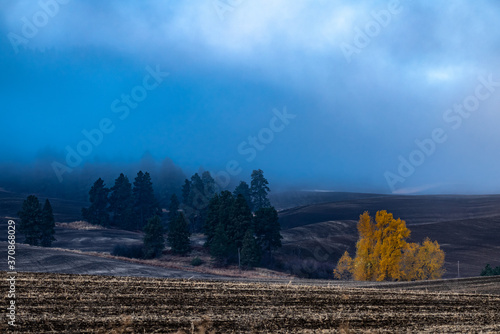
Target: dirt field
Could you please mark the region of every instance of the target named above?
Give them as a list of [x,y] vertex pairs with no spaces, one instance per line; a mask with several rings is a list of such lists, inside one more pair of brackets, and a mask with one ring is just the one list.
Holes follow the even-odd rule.
[[[175,333],[182,330],[188,333],[208,333],[214,330],[218,333],[339,333],[360,332],[368,333],[431,332],[493,333],[500,331],[500,295],[488,295],[434,293],[419,291],[405,291],[309,286],[264,284],[120,277],[49,274],[19,273],[17,284],[18,325],[15,332],[8,328],[4,316],[0,325],[0,332],[25,333]],[[7,300],[3,293],[2,304],[6,306]]]

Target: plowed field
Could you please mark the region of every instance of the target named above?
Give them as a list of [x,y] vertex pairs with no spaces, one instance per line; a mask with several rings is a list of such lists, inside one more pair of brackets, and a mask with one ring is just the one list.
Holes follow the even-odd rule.
[[[53,274],[19,273],[16,284],[17,327],[7,326],[5,315],[6,307],[2,307],[1,333],[174,333],[183,331],[187,333],[310,333],[359,333],[438,332],[489,333],[500,332],[500,296],[436,292],[383,290],[379,289],[275,284],[241,283],[163,279]],[[2,294],[2,305],[7,305],[6,294]]]

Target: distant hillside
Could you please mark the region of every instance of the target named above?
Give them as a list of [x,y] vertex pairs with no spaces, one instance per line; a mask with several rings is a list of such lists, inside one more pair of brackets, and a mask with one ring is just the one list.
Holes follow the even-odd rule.
[[405,220],[409,226],[417,224],[454,220],[500,217],[500,195],[468,196],[448,195],[405,196],[397,195],[371,195],[370,197],[336,201],[328,203],[310,205],[284,210],[280,214],[280,223],[283,229],[291,228],[320,222],[340,220],[359,220],[359,215],[366,211],[373,215],[380,210],[386,210],[394,214],[395,218],[400,218]]
[[303,206],[322,203],[345,201],[351,201],[353,200],[385,196],[385,195],[366,193],[336,192],[326,191],[286,191],[282,192],[272,192],[268,195],[273,206],[278,210],[283,210]]
[[437,240],[446,254],[445,277],[457,277],[457,262],[460,261],[460,277],[478,276],[487,262],[495,266],[500,265],[500,196],[494,196],[386,196],[319,204],[290,209],[280,212],[280,220],[283,230],[283,253],[287,256],[298,256],[302,258],[333,267],[343,252],[347,249],[353,256],[357,239],[356,225],[360,214],[367,209],[373,217],[377,210],[385,209],[393,213],[395,217],[404,219],[411,230],[410,241],[421,242],[428,236],[433,240]]

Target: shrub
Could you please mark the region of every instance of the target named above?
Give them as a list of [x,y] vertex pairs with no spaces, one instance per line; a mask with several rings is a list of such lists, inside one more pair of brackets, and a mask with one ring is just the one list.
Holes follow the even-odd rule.
[[205,262],[198,257],[196,257],[192,259],[190,264],[193,266],[199,266],[203,264]]
[[143,247],[142,245],[127,245],[117,244],[114,248],[111,254],[111,255],[116,256],[139,259],[144,258],[144,254]]

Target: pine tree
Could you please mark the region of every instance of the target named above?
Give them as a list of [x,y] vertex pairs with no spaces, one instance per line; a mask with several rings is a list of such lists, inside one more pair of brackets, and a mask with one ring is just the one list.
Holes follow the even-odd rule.
[[240,183],[235,189],[233,193],[233,194],[236,198],[238,195],[242,195],[245,199],[250,209],[252,209],[253,206],[252,201],[252,197],[249,185],[246,182],[242,181]]
[[216,228],[218,226],[219,222],[220,202],[220,198],[218,194],[215,194],[210,201],[207,211],[207,216],[205,222],[204,229],[204,233],[206,237],[205,247],[210,247],[212,241],[214,237]]
[[54,238],[55,230],[55,221],[52,208],[50,203],[48,199],[46,199],[45,203],[41,212],[41,229],[40,242],[41,246],[45,247],[49,247],[53,244],[51,243],[57,239]]
[[241,249],[244,237],[247,231],[252,228],[253,220],[252,222],[253,217],[249,207],[245,199],[242,195],[238,195],[234,201],[232,209],[231,225],[229,227],[233,230],[228,232],[231,238],[231,242],[235,244],[237,248]]
[[260,261],[260,249],[256,239],[255,240],[254,234],[252,229],[247,229],[242,242],[241,253],[241,265],[245,268],[249,269],[254,267],[258,265]]
[[204,194],[207,199],[210,199],[215,195],[216,191],[216,185],[215,181],[211,175],[210,172],[206,171],[204,172],[203,172],[201,177],[204,187]]
[[94,225],[108,226],[109,222],[108,203],[109,203],[108,198],[109,189],[105,187],[104,181],[100,177],[92,186],[89,192],[89,200],[91,204],[89,208],[82,208],[82,215],[83,219]]
[[149,219],[144,229],[144,240],[143,238],[144,246],[143,245],[144,253],[144,258],[154,258],[160,256],[165,245],[164,234],[164,230],[161,221],[160,217],[156,215]]
[[190,233],[188,223],[186,218],[182,212],[180,212],[175,220],[169,225],[169,229],[167,239],[169,246],[170,244],[171,249],[174,254],[184,255],[190,252],[191,249],[190,244]]
[[227,259],[229,252],[228,246],[229,242],[229,239],[222,223],[219,223],[216,227],[214,237],[211,243],[210,248],[210,253],[218,265],[224,265],[227,263]]
[[254,170],[251,175],[251,195],[253,206],[252,210],[256,211],[263,208],[267,208],[271,206],[267,195],[270,190],[268,186],[268,182],[263,175],[263,171],[259,169],[260,170]]
[[282,237],[280,233],[281,228],[278,220],[278,216],[277,212],[274,207],[269,207],[267,208],[261,208],[255,212],[254,220],[255,232],[259,243],[263,250],[271,254],[272,250],[276,249],[282,246],[281,241]]
[[173,194],[170,199],[168,221],[170,225],[177,217],[179,209],[179,205],[180,205],[178,200],[177,195]]
[[184,184],[182,187],[182,203],[186,205],[191,205],[190,200],[190,195],[191,189],[190,191],[191,186],[191,182],[187,179],[185,179]]
[[132,187],[128,177],[121,173],[115,181],[114,186],[110,189],[111,193],[109,197],[109,211],[113,214],[112,221],[112,225],[125,229],[133,229],[134,227],[133,203],[132,192]]
[[40,229],[42,217],[42,210],[41,206],[37,197],[33,195],[29,195],[23,203],[21,211],[17,212],[21,220],[19,226],[19,231],[25,235],[25,242],[36,247],[39,243],[41,233]]
[[142,230],[148,219],[156,215],[161,216],[161,210],[158,202],[155,197],[150,175],[148,172],[144,173],[141,171],[139,171],[134,181],[133,195],[134,203],[134,211],[136,222],[136,229]]
[[209,199],[205,195],[205,186],[201,177],[196,173],[191,177],[190,187],[189,202],[191,206],[192,211],[187,216],[191,224],[191,229],[193,233],[200,232],[202,231],[204,224],[204,220],[206,213],[206,209],[209,203]]

